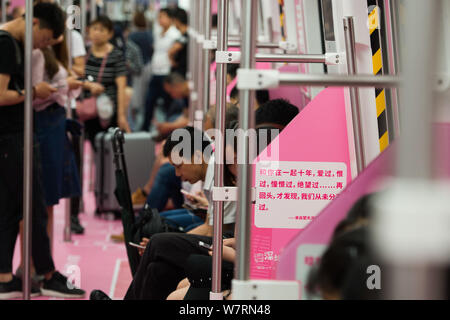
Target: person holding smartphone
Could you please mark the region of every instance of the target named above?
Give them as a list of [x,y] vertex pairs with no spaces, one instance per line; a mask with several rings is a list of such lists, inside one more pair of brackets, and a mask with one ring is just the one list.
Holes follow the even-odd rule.
[[[0,65],[0,231],[0,299],[10,299],[22,296],[22,283],[20,278],[12,274],[12,266],[14,250],[20,223],[23,217],[22,206],[23,185],[24,115],[25,106],[24,43],[26,28],[25,17],[20,17],[12,21],[0,26],[0,50],[1,54]],[[56,270],[50,248],[50,243],[47,232],[47,213],[42,192],[42,185],[41,164],[37,140],[33,139],[33,167],[32,174],[33,178],[32,221],[32,256],[37,275],[42,275],[44,279],[41,288],[32,289],[32,294],[41,292],[45,295],[52,296],[80,298],[84,296],[84,291],[77,288],[67,288],[68,279]],[[34,6],[33,11],[33,45],[35,49],[46,47],[63,34],[65,29],[64,13],[57,5],[42,3]],[[45,99],[58,89],[43,81],[33,86],[33,100],[40,98]]]
[[81,93],[82,84],[69,69],[67,44],[65,35],[62,35],[55,44],[33,52],[33,82],[45,81],[58,90],[46,99],[38,99],[33,102],[33,106],[36,111],[36,129],[38,140],[40,144],[40,155],[42,160],[43,180],[47,209],[49,217],[48,232],[51,242],[53,237],[53,207],[58,204],[60,199],[81,196],[80,176],[75,161],[75,157],[66,134],[66,125],[67,113],[71,111],[70,101]]

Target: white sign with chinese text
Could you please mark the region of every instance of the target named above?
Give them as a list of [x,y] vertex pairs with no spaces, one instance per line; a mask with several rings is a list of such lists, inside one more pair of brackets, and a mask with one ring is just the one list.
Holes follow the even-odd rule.
[[256,192],[255,215],[255,225],[260,228],[279,228],[304,229],[310,221],[325,208],[328,203],[332,200],[346,187],[347,175],[347,168],[345,163],[335,162],[300,162],[280,161],[278,162],[260,162],[256,164],[255,182]]

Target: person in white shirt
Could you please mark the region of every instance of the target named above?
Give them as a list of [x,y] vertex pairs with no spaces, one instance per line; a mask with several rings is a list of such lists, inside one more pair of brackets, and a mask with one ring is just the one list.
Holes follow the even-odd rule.
[[165,8],[160,10],[158,18],[159,25],[155,27],[154,38],[154,50],[152,59],[150,63],[152,71],[152,78],[149,84],[149,88],[146,99],[145,119],[142,128],[143,131],[148,131],[153,115],[154,107],[158,99],[162,98],[166,101],[170,100],[170,98],[164,89],[163,83],[166,76],[169,75],[171,68],[171,63],[168,52],[173,45],[182,35],[174,25],[173,20],[174,13],[172,9]]
[[85,71],[85,59],[86,53],[85,44],[82,36],[77,30],[72,30],[71,35],[71,54],[73,62],[72,69],[79,77],[84,77]]

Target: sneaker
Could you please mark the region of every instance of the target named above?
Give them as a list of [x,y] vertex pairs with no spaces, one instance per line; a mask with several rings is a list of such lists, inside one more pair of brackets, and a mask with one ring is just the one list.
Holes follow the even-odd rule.
[[147,195],[145,192],[142,188],[138,188],[132,195],[132,204],[135,205],[141,205],[145,204],[147,199]]
[[84,227],[81,225],[79,220],[78,217],[74,216],[71,216],[71,231],[76,234],[84,234]]
[[[9,282],[5,283],[0,283],[0,300],[4,300],[11,299],[20,298],[23,296],[22,285],[22,280],[19,278],[13,275],[13,279]],[[30,297],[36,297],[41,295],[41,293],[40,289],[38,285],[32,283]]]
[[112,300],[107,294],[100,290],[95,290],[91,292],[90,296],[90,300]]
[[[37,286],[35,287],[40,288],[40,284],[43,279],[44,281],[44,276],[42,275],[37,275],[33,269],[31,276],[32,278],[32,286]],[[22,281],[23,277],[23,267],[20,266],[16,269],[15,276],[21,279]]]
[[74,287],[69,283],[67,278],[63,275],[56,271],[53,275],[51,279],[43,281],[43,285],[41,289],[42,295],[51,297],[64,298],[84,298],[85,294],[85,291]]

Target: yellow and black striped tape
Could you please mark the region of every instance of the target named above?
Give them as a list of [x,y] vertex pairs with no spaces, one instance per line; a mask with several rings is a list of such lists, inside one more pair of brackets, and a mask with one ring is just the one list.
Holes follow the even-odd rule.
[[[370,11],[368,16],[369,22],[370,34],[371,48],[372,52],[373,70],[374,75],[382,75],[384,72],[383,67],[382,46],[379,22],[380,24],[380,8],[378,5],[378,0],[368,0],[368,7]],[[386,89],[375,89],[378,126],[380,150],[382,153],[389,145],[389,137],[387,120],[386,99]]]
[[278,0],[279,6],[280,17],[280,21],[281,31],[282,41],[285,41],[286,39],[285,25],[284,8],[284,0]]

